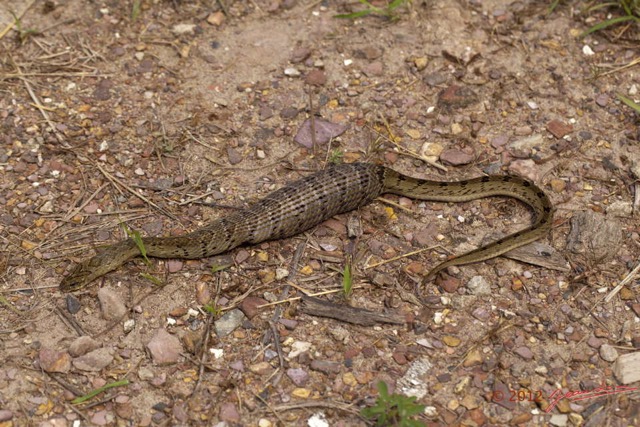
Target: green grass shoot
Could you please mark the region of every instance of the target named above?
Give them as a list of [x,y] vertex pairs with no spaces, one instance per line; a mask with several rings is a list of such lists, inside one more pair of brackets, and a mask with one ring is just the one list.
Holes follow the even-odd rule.
[[40,34],[39,30],[31,29],[22,29],[22,20],[11,11],[10,10],[10,14],[13,16],[15,29],[18,33],[20,44],[23,44],[30,36]]
[[335,18],[344,19],[354,19],[372,14],[385,17],[392,20],[398,19],[398,15],[396,13],[396,9],[397,9],[409,0],[393,0],[384,7],[376,7],[367,0],[359,0],[360,3],[365,6],[365,9],[351,13],[334,15]]
[[131,11],[131,22],[135,22],[139,16],[141,12],[141,0],[133,0]]
[[409,397],[397,394],[389,394],[387,386],[385,382],[381,381],[377,385],[379,395],[374,406],[368,407],[361,410],[361,416],[375,421],[375,425],[379,427],[387,426],[408,427],[425,427],[424,423],[414,418],[424,412],[425,406],[416,403],[416,397]]
[[154,285],[159,286],[163,285],[163,284],[162,280],[150,274],[146,273],[141,273],[140,276],[152,282]]
[[212,301],[212,302],[209,303],[203,306],[203,309],[210,314],[215,317],[219,316],[222,312],[222,310],[218,307],[216,303]]
[[226,265],[213,265],[211,268],[211,273],[214,274],[218,272],[226,269],[230,267],[232,265],[228,264]]
[[116,382],[109,383],[99,388],[95,389],[87,394],[83,396],[78,397],[71,401],[72,404],[79,404],[84,402],[98,395],[111,388],[119,387],[124,386],[130,384],[129,380],[125,379],[125,380],[116,381]]
[[624,16],[620,16],[605,20],[594,25],[581,34],[582,38],[592,33],[606,28],[610,26],[626,22],[633,22],[640,23],[640,0],[616,0],[618,1],[603,2],[595,5],[587,10],[591,12],[599,9],[611,7],[617,7],[624,11]]
[[631,99],[624,96],[618,93],[617,97],[625,104],[640,114],[640,104],[639,104],[635,102]]
[[0,295],[0,304],[4,305],[4,306],[15,314],[19,315],[23,314],[22,313],[11,305],[11,304],[4,296]]
[[122,226],[129,237],[133,239],[137,246],[146,264],[149,265],[151,264],[147,256],[147,252],[144,243],[140,234],[137,230],[132,230],[127,227],[126,224],[122,223]]
[[336,149],[331,151],[328,157],[328,163],[337,164],[342,163],[344,155],[343,151],[339,149]]
[[352,272],[351,259],[352,258],[348,257],[343,273],[343,278],[342,283],[344,296],[347,298],[351,297],[353,289],[353,283]]

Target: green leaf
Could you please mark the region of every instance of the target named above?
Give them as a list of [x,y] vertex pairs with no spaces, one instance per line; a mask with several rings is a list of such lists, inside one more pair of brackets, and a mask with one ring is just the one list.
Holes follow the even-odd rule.
[[547,15],[550,15],[556,8],[559,5],[560,1],[561,0],[554,0],[547,10]]
[[352,287],[353,283],[352,283],[351,260],[349,259],[346,264],[344,268],[343,277],[343,291],[345,295],[347,298],[351,296],[352,292]]
[[130,384],[129,380],[125,379],[120,381],[110,383],[103,386],[97,389],[95,389],[87,394],[79,397],[71,401],[72,404],[77,404],[82,403],[107,390],[111,388],[123,386]]
[[214,265],[211,267],[211,271],[213,275],[214,274],[217,272],[221,271],[230,267],[232,265],[228,264],[226,265]]
[[334,15],[334,18],[345,19],[355,19],[362,16],[365,16],[373,12],[373,11],[369,9],[365,9],[367,10],[364,10],[348,14],[342,14]]
[[1,304],[7,306],[5,307],[14,313],[14,314],[21,315],[22,313],[11,305],[10,303],[4,296],[0,295],[0,302]]
[[146,273],[141,273],[140,276],[150,281],[155,285],[157,286],[161,286],[162,284],[162,280],[150,274]]
[[626,22],[632,20],[639,21],[639,19],[634,16],[622,16],[624,17],[619,17],[604,21],[597,24],[593,26],[584,32],[582,33],[580,37],[584,37],[589,34],[593,33],[593,32],[601,30],[609,26],[617,24],[622,22]]
[[629,4],[626,0],[620,0],[620,3],[625,11],[627,15],[632,16],[633,14],[633,12]]
[[387,386],[384,381],[380,381],[377,385],[379,395],[375,405],[361,410],[362,416],[376,421],[376,426],[383,427],[389,426],[410,427],[423,427],[425,424],[412,418],[424,412],[425,405],[420,405],[416,403],[416,397],[409,397],[397,394],[393,394],[389,395]]
[[592,12],[601,9],[617,6],[617,2],[611,1],[613,2],[605,2],[593,5],[587,9],[588,12]]
[[626,97],[618,93],[617,97],[625,104],[636,111],[638,113],[640,113],[640,104],[635,103],[633,100]]
[[219,315],[221,313],[221,309],[217,306],[215,302],[211,302],[211,303],[204,305],[203,308],[205,311],[214,316],[214,317]]
[[404,4],[407,1],[405,0],[395,0],[391,2],[387,7],[388,10],[392,11]]
[[382,381],[379,381],[377,385],[378,391],[381,399],[387,399],[389,398],[388,389],[386,382]]
[[122,226],[129,237],[133,239],[141,254],[146,264],[149,266],[150,262],[147,256],[147,252],[142,238],[140,234],[137,230],[130,230],[123,222]]
[[135,22],[139,16],[141,12],[141,0],[134,0],[132,6],[131,14],[131,18],[132,22]]

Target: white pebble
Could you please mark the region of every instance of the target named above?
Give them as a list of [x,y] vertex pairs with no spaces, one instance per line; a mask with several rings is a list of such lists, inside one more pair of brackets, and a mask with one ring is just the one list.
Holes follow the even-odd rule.
[[127,333],[131,332],[134,328],[135,324],[135,320],[131,319],[127,319],[123,324],[123,329],[125,333]]
[[215,357],[213,358],[218,359],[222,357],[224,353],[224,350],[222,349],[211,348],[210,351],[210,353]]
[[428,417],[434,417],[438,415],[437,408],[433,406],[426,406],[424,409],[424,414]]
[[289,271],[287,269],[283,268],[276,268],[276,278],[277,280],[281,280],[285,278],[289,275]]
[[595,54],[595,52],[591,49],[589,45],[584,45],[582,49],[584,55],[589,56],[591,56]]
[[300,71],[295,68],[291,67],[284,69],[284,74],[290,77],[297,77],[301,75]]
[[322,412],[318,412],[314,414],[307,420],[307,425],[310,427],[329,427],[329,423],[327,422],[325,414]]
[[435,325],[436,324],[441,324],[444,318],[444,316],[442,312],[438,312],[434,313],[434,317],[433,317]]
[[196,27],[196,24],[177,24],[173,26],[171,30],[174,34],[178,35],[185,34],[193,34]]

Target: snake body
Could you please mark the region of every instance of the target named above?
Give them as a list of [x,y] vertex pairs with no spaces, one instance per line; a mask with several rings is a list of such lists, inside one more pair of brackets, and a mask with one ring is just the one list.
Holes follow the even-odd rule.
[[[298,234],[335,215],[356,209],[369,203],[382,194],[389,193],[424,200],[451,202],[462,202],[492,196],[507,196],[515,198],[529,205],[533,212],[532,224],[527,228],[457,257],[452,258],[438,265],[427,274],[425,281],[447,267],[486,260],[536,240],[545,235],[551,227],[554,209],[545,193],[529,181],[515,176],[486,176],[458,182],[442,182],[419,179],[407,176],[385,167],[367,163],[338,164],[301,179],[273,192],[249,207],[213,221],[205,226],[187,234],[176,237],[146,237],[141,239],[147,256],[166,258],[197,259],[223,253],[243,244],[254,244],[269,240],[281,239]],[[130,238],[107,247],[95,256],[75,265],[59,286],[62,291],[73,291],[84,287],[97,278],[119,267],[131,259],[141,255],[138,245]]]

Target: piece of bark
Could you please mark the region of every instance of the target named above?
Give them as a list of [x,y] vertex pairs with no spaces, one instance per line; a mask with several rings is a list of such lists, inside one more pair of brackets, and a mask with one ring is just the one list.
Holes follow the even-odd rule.
[[571,220],[571,229],[567,241],[567,249],[573,253],[585,255],[593,263],[604,262],[614,257],[620,248],[622,237],[622,227],[620,223],[617,219],[608,217],[592,211],[583,211],[575,214]]
[[640,380],[640,352],[635,352],[620,356],[619,356],[613,366],[613,373],[620,383],[625,384],[630,384]]
[[512,259],[534,265],[540,266],[549,269],[566,272],[570,271],[570,267],[566,259],[554,248],[547,244],[539,242],[534,242],[512,250],[505,253],[503,256]]
[[[551,246],[541,241],[537,241],[511,250],[501,255],[504,257],[554,270],[566,272],[571,270],[565,257]],[[481,245],[484,246],[505,236],[503,233],[490,233],[482,239]]]
[[395,315],[388,315],[373,311],[334,303],[313,297],[303,295],[300,310],[307,314],[315,316],[331,318],[345,322],[365,326],[372,326],[380,323],[401,324],[406,323],[402,317]]

